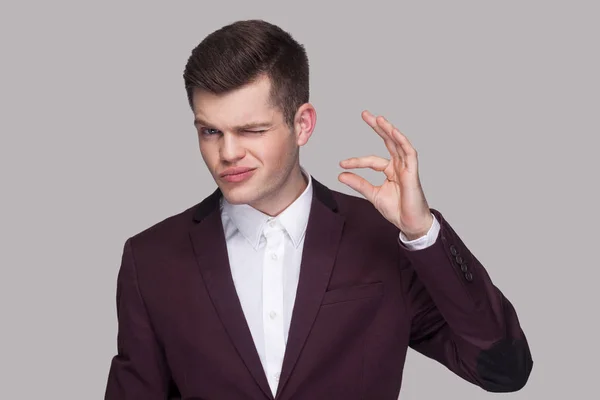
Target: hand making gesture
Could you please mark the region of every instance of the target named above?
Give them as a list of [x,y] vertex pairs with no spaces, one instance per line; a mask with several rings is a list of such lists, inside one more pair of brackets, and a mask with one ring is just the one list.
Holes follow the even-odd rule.
[[417,153],[407,138],[396,128],[382,116],[376,116],[365,110],[361,115],[363,119],[383,140],[390,154],[390,159],[375,156],[353,157],[340,162],[340,166],[346,169],[359,168],[370,168],[384,173],[386,177],[385,182],[379,186],[374,186],[365,179],[351,172],[342,172],[337,178],[343,183],[360,193],[375,206],[375,207],[385,218],[396,226],[411,240],[425,235],[434,222],[419,179]]

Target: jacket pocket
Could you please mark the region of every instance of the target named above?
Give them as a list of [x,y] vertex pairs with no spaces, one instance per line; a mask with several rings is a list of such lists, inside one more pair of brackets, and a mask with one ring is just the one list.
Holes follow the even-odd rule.
[[383,282],[374,282],[376,283],[371,283],[347,287],[333,289],[325,292],[321,305],[333,304],[348,301],[378,297],[382,295],[383,291]]

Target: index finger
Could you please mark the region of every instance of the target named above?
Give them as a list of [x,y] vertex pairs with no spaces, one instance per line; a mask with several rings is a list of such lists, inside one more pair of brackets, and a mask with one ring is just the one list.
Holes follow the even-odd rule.
[[364,110],[361,114],[364,121],[383,139],[387,149],[391,156],[396,158],[400,156],[395,144],[393,138],[388,135],[382,127],[377,123],[376,116],[371,113],[367,110]]

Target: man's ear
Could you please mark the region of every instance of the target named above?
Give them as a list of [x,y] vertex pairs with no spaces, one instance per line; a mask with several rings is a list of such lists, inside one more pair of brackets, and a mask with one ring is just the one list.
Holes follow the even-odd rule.
[[296,134],[297,142],[298,146],[302,146],[306,144],[311,136],[316,124],[316,111],[314,107],[309,103],[304,103],[297,111],[294,120],[295,136]]

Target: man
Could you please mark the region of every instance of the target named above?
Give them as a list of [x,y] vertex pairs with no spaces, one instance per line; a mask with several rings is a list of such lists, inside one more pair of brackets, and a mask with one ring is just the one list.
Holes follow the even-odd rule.
[[200,203],[137,234],[126,241],[117,285],[118,353],[111,362],[105,399],[398,399],[407,347],[441,362],[455,374],[491,392],[517,391],[525,385],[533,365],[529,348],[512,305],[492,283],[486,271],[438,210],[428,207],[419,179],[416,152],[406,137],[387,120],[364,110],[362,118],[384,140],[390,159],[373,156],[346,159],[339,164],[346,169],[371,168],[387,176],[379,187],[350,172],[341,173],[338,179],[363,195],[365,199],[328,189],[299,165],[299,148],[308,142],[316,123],[316,111],[309,101],[308,62],[304,48],[279,28],[262,20],[236,22],[212,33],[194,49],[185,68],[184,79],[203,158],[218,188]]

